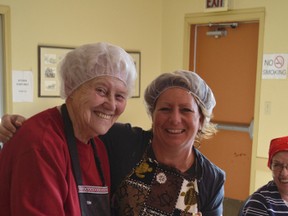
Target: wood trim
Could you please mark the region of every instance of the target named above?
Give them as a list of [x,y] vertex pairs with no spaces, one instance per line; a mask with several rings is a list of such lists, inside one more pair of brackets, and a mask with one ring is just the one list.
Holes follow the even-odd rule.
[[12,78],[11,73],[12,75],[11,62],[11,41],[10,20],[10,8],[7,6],[0,5],[0,15],[2,16],[3,24],[3,36],[2,34],[3,40],[3,52],[4,56],[3,61],[3,67],[4,75],[3,73],[4,89],[4,113],[12,113],[12,90],[11,86],[12,82]]
[[225,12],[201,13],[185,14],[184,24],[183,63],[183,68],[189,70],[190,42],[190,26],[194,24],[206,24],[211,22],[215,23],[220,22],[241,22],[258,21],[259,23],[258,53],[257,59],[256,86],[255,96],[254,117],[254,131],[251,161],[250,187],[249,191],[251,192],[255,191],[256,171],[257,150],[258,144],[258,137],[259,119],[261,82],[263,49],[264,33],[264,28],[265,8],[254,8],[250,9],[233,10]]

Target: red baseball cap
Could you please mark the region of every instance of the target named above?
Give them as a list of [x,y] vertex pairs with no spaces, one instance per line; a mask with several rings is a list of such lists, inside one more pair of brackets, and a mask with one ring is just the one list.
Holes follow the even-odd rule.
[[275,154],[281,151],[288,151],[288,136],[284,136],[286,137],[282,137],[276,138],[271,140],[270,145],[269,151],[268,166],[270,169],[272,159]]

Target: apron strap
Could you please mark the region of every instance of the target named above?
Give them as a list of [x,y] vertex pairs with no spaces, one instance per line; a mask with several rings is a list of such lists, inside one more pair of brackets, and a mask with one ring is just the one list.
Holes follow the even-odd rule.
[[105,186],[105,180],[104,175],[101,164],[100,160],[97,153],[96,145],[94,141],[94,139],[91,139],[90,141],[93,149],[94,157],[97,168],[98,169],[102,184],[102,186]]
[[[61,109],[62,116],[64,123],[64,129],[68,147],[72,163],[73,174],[77,185],[77,192],[78,190],[78,185],[82,185],[82,179],[80,165],[77,150],[76,142],[73,128],[72,123],[67,110],[66,104],[62,104]],[[79,203],[80,201],[81,214],[82,216],[86,216],[88,215],[84,195],[83,193],[78,193]]]

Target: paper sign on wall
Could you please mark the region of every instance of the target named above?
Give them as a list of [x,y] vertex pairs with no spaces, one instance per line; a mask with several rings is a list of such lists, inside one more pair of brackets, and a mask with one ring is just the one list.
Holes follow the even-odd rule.
[[33,102],[33,75],[31,71],[13,71],[12,75],[13,97],[13,102]]
[[288,54],[264,54],[263,56],[262,75],[262,79],[286,79],[287,77],[287,68]]

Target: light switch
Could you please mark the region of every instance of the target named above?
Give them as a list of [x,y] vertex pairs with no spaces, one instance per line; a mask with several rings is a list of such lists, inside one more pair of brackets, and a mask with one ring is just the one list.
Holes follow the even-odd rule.
[[266,115],[270,115],[271,113],[271,101],[265,101],[264,106],[264,114]]

